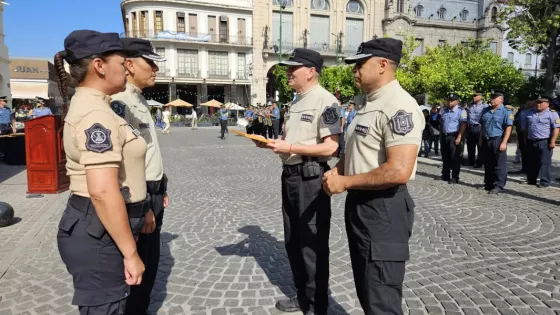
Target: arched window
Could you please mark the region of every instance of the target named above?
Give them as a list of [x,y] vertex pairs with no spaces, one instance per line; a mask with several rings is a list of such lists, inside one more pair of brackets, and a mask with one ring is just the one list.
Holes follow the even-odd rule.
[[528,53],[525,56],[525,65],[531,65],[532,63],[532,54]]
[[310,4],[311,10],[324,11],[328,11],[330,10],[330,6],[328,1],[326,0],[311,0],[311,2]]
[[443,6],[437,11],[438,17],[438,18],[443,20],[444,19],[445,19],[446,14],[446,10]]
[[286,7],[292,7],[293,5],[293,0],[272,0],[272,4],[277,6],[281,6],[282,5]]
[[404,0],[397,0],[397,12],[399,13],[403,13],[404,11]]
[[491,11],[491,22],[496,23],[497,23],[498,15],[498,9],[495,7],[493,7]]
[[422,7],[424,6],[418,5],[414,8],[415,15],[418,17],[422,17],[424,8]]
[[465,22],[466,21],[467,21],[469,13],[468,10],[464,9],[463,9],[460,14],[461,21]]
[[363,15],[364,11],[362,4],[359,1],[355,0],[350,0],[347,5],[346,7],[346,11],[347,13]]

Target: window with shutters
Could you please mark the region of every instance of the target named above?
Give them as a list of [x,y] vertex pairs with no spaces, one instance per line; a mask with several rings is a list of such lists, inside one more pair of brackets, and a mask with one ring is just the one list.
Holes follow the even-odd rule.
[[310,49],[318,51],[326,51],[329,49],[330,29],[330,25],[329,16],[311,15],[310,24]]
[[185,14],[181,12],[178,12],[177,15],[177,32],[180,33],[185,33],[186,30],[185,25]]
[[293,37],[293,15],[290,13],[282,12],[282,36],[280,36],[280,16],[279,12],[273,12],[272,19],[272,35],[271,39],[274,45],[279,45],[280,38],[282,41],[282,51],[285,52],[294,48]]
[[157,35],[158,33],[163,31],[163,12],[161,11],[155,11],[154,20],[154,26],[155,34],[153,35]]
[[228,71],[228,52],[221,52],[209,51],[208,54],[209,64],[209,68],[208,73],[209,77],[222,78],[229,78]]
[[414,9],[415,15],[418,17],[422,17],[423,13],[424,7],[420,5],[417,5]]
[[237,78],[239,79],[246,80],[248,77],[248,73],[246,67],[246,54],[244,53],[238,53],[237,58],[237,64],[238,68],[237,73]]
[[346,29],[345,37],[342,39],[345,41],[345,45],[344,49],[346,52],[354,54],[357,50],[360,45],[364,40],[363,35],[364,37],[364,23],[363,19],[358,19],[346,18],[346,24],[345,31]]
[[[167,71],[165,62],[155,61],[155,64],[158,66],[159,70],[157,73],[157,75],[162,76],[168,76],[169,74]],[[161,55],[159,56],[165,57],[165,48],[163,47],[156,47],[155,50],[156,54]]]
[[330,10],[330,6],[328,1],[326,0],[311,0],[310,6],[311,8],[311,10],[320,11],[328,11]]
[[404,0],[397,0],[397,12],[399,13],[403,13],[404,11]]
[[364,14],[364,10],[362,5],[361,2],[360,2],[356,0],[350,0],[347,4],[346,8],[346,12],[351,14],[362,15]]
[[180,76],[194,77],[198,76],[198,51],[196,50],[181,49],[177,49],[177,61],[178,67],[177,72],[179,77]]
[[189,34],[193,35],[197,35],[198,30],[197,19],[197,15],[195,14],[189,14]]
[[148,11],[141,11],[140,22],[140,37],[147,37],[148,33],[149,34],[148,15]]

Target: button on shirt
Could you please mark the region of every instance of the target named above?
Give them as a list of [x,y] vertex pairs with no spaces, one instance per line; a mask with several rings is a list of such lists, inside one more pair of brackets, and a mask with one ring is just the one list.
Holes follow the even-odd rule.
[[0,108],[0,124],[10,124],[11,122],[11,116],[12,112],[11,111],[9,108]]
[[228,119],[229,111],[225,109],[221,109],[219,113],[219,116],[220,120],[226,120]]
[[514,117],[513,113],[502,104],[497,107],[494,112],[490,106],[483,109],[481,114],[480,123],[484,129],[486,137],[501,137],[503,134],[507,126],[512,126]]
[[481,115],[484,108],[488,107],[489,106],[481,101],[480,102],[471,104],[470,108],[468,110],[468,122],[469,126],[478,125],[479,125]]
[[33,111],[33,118],[36,118],[48,115],[52,115],[50,108],[46,107],[42,107],[44,108],[35,108]]
[[[288,117],[286,118],[285,133],[285,141],[290,144],[297,145],[315,145],[323,142],[323,138],[328,136],[341,134],[342,133],[337,99],[329,92],[318,84],[309,90],[303,93],[297,94],[296,99],[292,103]],[[295,154],[280,154],[283,164],[292,165],[302,163],[302,156]],[[330,160],[330,157],[319,157],[317,161],[324,162]]]
[[459,131],[461,123],[467,123],[467,112],[462,109],[457,105],[452,108],[448,107],[442,112],[443,132],[445,133],[455,133]]
[[[131,84],[127,84],[125,91],[112,96],[112,104],[113,110],[119,110],[114,106],[122,106],[121,116],[131,125],[139,131],[142,138],[146,141],[147,147],[145,162],[146,172],[146,181],[157,181],[162,179],[164,171],[161,153],[157,137],[155,125],[149,109],[149,105],[139,89],[135,86]],[[196,115],[195,111],[193,109],[193,115]]]
[[555,111],[551,111],[549,108],[541,112],[539,112],[535,109],[530,110],[525,121],[525,126],[527,131],[528,139],[533,140],[548,139],[551,135],[551,131],[556,128],[560,128],[560,119],[558,113]]
[[[415,99],[401,87],[397,80],[395,80],[376,91],[369,94],[366,105],[357,110],[356,115],[349,127],[346,138],[344,174],[348,176],[365,173],[377,168],[387,162],[387,149],[394,146],[405,145],[420,145],[425,124],[425,119],[422,112]],[[416,171],[416,163],[410,179],[414,179]]]

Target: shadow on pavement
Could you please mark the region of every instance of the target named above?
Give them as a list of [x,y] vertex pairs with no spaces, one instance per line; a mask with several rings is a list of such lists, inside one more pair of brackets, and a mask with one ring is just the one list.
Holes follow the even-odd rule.
[[[295,296],[295,288],[293,287],[292,274],[289,268],[289,263],[284,250],[284,242],[278,240],[268,232],[262,230],[259,226],[250,225],[241,228],[237,231],[247,235],[247,238],[237,243],[224,246],[216,247],[216,250],[223,256],[228,256],[235,255],[241,257],[254,257],[256,261],[267,276],[269,280],[273,285],[277,286],[286,297],[290,297]],[[349,315],[341,305],[340,305],[330,296],[329,301],[330,309],[337,314]]]
[[178,238],[178,235],[165,232],[161,232],[161,246],[159,266],[155,284],[151,294],[151,303],[149,308],[149,312],[154,314],[158,313],[158,311],[162,306],[164,301],[167,296],[167,286],[172,269],[174,265],[175,261],[171,253],[171,244],[174,239]]
[[26,166],[24,165],[8,165],[4,163],[0,163],[0,184],[17,175],[26,170]]

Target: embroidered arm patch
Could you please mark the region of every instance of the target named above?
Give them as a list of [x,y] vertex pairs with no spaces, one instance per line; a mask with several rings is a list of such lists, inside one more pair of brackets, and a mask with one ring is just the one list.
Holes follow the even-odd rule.
[[125,118],[125,105],[123,102],[119,101],[112,101],[111,103],[111,107],[114,112],[119,116],[123,118]]
[[339,120],[339,115],[337,110],[333,107],[330,107],[326,108],[322,115],[323,123],[331,125],[337,123]]
[[95,123],[89,128],[85,130],[86,138],[86,142],[85,146],[87,150],[93,152],[102,153],[108,151],[112,149],[112,143],[110,135],[111,135],[111,130],[107,129],[102,125],[98,123]]
[[409,132],[413,130],[414,126],[414,124],[412,118],[412,113],[405,112],[404,110],[399,110],[391,119],[391,123],[393,132],[397,134],[404,135],[408,134]]

